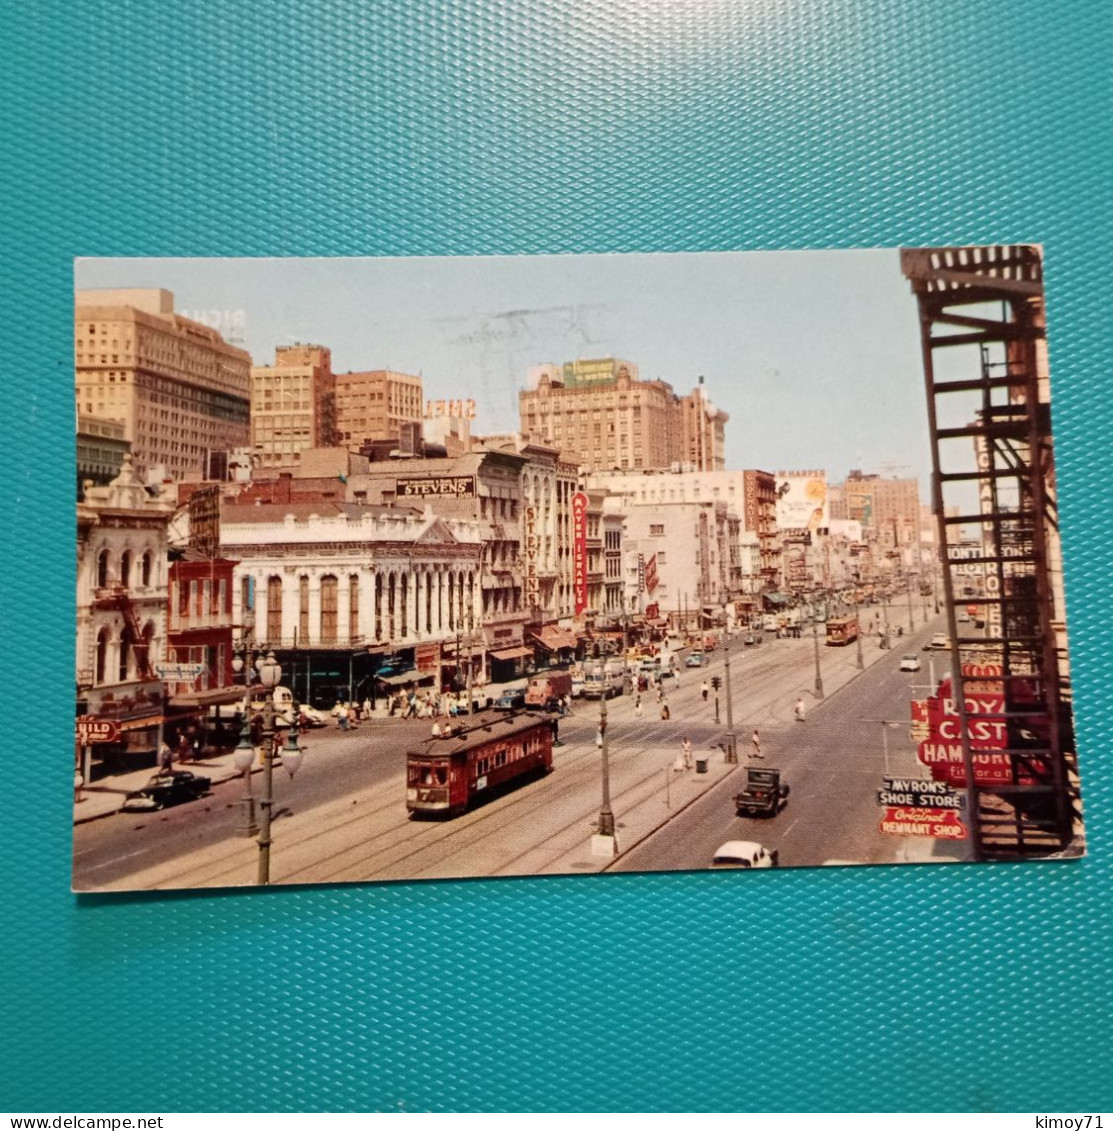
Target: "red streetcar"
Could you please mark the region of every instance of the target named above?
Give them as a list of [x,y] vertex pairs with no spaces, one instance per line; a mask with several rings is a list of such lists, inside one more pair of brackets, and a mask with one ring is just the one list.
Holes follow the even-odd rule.
[[407,808],[412,814],[457,815],[475,801],[528,776],[542,776],[552,771],[553,719],[526,711],[507,714],[489,711],[448,722],[455,724],[448,736],[429,739],[422,750],[411,750],[407,756]]

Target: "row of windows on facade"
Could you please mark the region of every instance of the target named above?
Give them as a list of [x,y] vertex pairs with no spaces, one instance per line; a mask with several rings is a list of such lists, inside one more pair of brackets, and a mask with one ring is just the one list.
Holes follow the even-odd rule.
[[154,573],[154,557],[150,550],[145,551],[140,558],[137,577],[132,578],[133,558],[131,551],[126,549],[121,553],[115,570],[113,570],[113,555],[107,547],[98,553],[96,575],[98,588],[105,588],[114,584],[127,588],[134,584],[146,588],[150,587]]
[[[136,654],[137,639],[130,626],[125,626],[115,640],[109,626],[103,626],[98,632],[96,643],[94,681],[97,686],[109,682],[127,682],[138,678],[138,658]],[[140,644],[146,651],[149,661],[156,652],[154,623],[149,622],[143,627]]]
[[[412,612],[418,613],[418,632],[431,633],[439,622],[439,608],[434,602],[433,586],[426,586],[424,594],[424,606],[411,607],[411,599],[421,600],[416,584],[411,584],[407,575],[377,577],[373,588],[375,631],[376,639],[396,635],[396,626],[409,626]],[[324,575],[320,580],[319,638],[322,643],[337,643],[339,628],[339,579],[333,575]],[[472,587],[462,574],[457,581],[445,587],[447,627],[450,632],[466,624],[466,612],[474,598]],[[267,581],[266,632],[268,640],[283,640],[283,578],[272,575]],[[308,575],[298,578],[298,634],[304,640],[310,639],[310,591]],[[348,639],[360,639],[359,607],[360,575],[353,574],[349,576]],[[246,576],[243,580],[243,599],[245,607],[251,606],[251,581]],[[488,599],[484,593],[483,608],[488,611]]]

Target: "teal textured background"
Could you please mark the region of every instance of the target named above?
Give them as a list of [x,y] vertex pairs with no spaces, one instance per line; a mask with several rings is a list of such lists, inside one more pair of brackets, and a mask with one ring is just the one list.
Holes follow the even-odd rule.
[[[513,0],[302,4],[8,3],[0,16],[5,155],[0,165],[11,461],[3,495],[3,681],[9,721],[0,767],[3,839],[0,1106],[9,1110],[538,1109],[1113,1110],[1109,723],[1102,715],[1110,640],[1110,320],[1108,315],[1111,7],[1102,0],[917,0]],[[74,255],[379,255],[883,246],[1019,240],[1044,242],[1078,723],[1091,855],[1076,865],[792,871],[758,877],[702,874],[445,883],[79,899],[69,894],[73,574],[71,261]]]

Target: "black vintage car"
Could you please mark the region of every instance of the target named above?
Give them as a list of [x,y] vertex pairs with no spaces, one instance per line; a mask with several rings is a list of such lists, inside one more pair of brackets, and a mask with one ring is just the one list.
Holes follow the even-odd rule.
[[789,794],[789,786],[781,782],[779,769],[749,767],[747,771],[746,783],[743,789],[733,797],[737,815],[741,817],[750,816],[774,816],[786,802]]
[[157,811],[166,807],[194,800],[209,792],[211,784],[210,779],[187,771],[164,771],[153,776],[142,789],[128,793],[121,807],[121,811]]

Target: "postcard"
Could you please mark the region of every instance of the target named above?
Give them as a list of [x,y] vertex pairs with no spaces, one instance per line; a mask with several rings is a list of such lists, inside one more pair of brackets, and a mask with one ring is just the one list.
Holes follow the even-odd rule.
[[590,873],[1066,859],[1085,852],[1067,640],[1040,246],[1007,245],[809,252],[378,259],[80,259],[75,266],[74,344],[77,441],[77,594],[73,889],[81,892]]

